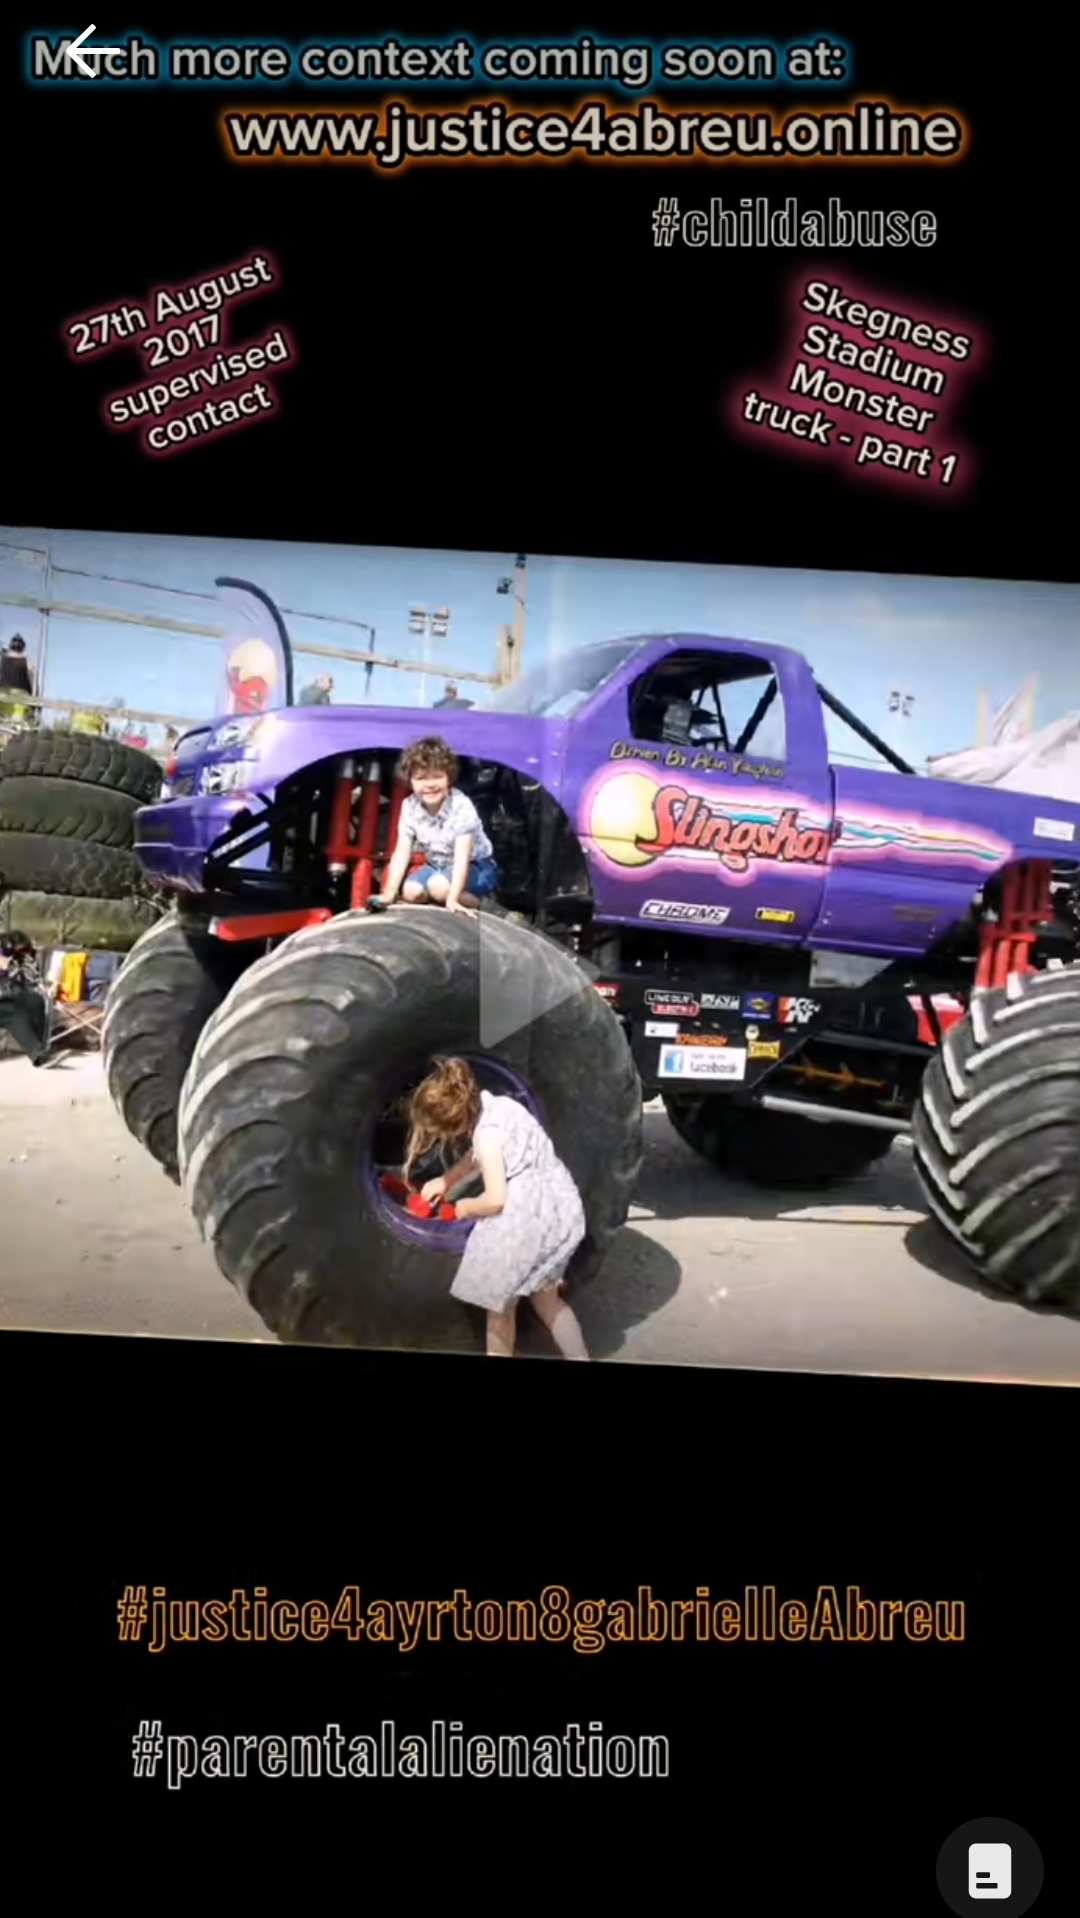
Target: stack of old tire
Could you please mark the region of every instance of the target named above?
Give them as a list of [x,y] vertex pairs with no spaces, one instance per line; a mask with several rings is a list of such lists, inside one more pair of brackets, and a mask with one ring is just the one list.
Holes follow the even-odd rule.
[[39,731],[13,735],[0,752],[0,931],[19,930],[39,949],[64,949],[126,953],[161,914],[133,851],[135,814],[160,795],[162,768],[151,755],[106,737]]

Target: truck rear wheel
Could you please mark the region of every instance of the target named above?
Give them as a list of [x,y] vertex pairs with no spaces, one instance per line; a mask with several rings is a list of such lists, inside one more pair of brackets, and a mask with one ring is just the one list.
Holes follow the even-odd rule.
[[938,1222],[988,1284],[1025,1302],[1080,1307],[1080,964],[1059,970],[1013,977],[1007,987],[974,997],[969,1014],[945,1035],[943,1047],[925,1071],[913,1120],[914,1161],[928,1205]]
[[775,1189],[802,1189],[820,1187],[854,1177],[885,1156],[893,1143],[892,1135],[876,1128],[812,1121],[795,1115],[756,1107],[736,1107],[722,1097],[694,1097],[666,1094],[663,1099],[669,1120],[680,1138],[719,1170],[752,1183]]
[[103,1057],[110,1094],[127,1130],[178,1184],[177,1117],[181,1089],[198,1037],[211,1014],[220,1006],[244,961],[211,937],[187,931],[174,916],[161,921],[137,941],[117,975],[107,1000],[103,1031]]
[[[297,1343],[482,1350],[483,1318],[451,1298],[449,1290],[469,1227],[415,1219],[381,1189],[379,1174],[400,1162],[400,1142],[387,1147],[385,1112],[425,1074],[433,1055],[449,1053],[469,1059],[482,1084],[531,1104],[579,1187],[589,1235],[568,1276],[574,1286],[590,1279],[626,1217],[641,1158],[641,1089],[621,1026],[567,954],[542,937],[492,915],[477,923],[435,908],[397,908],[383,916],[347,915],[299,933],[250,968],[202,1034],[184,1087],[180,1115],[180,1160],[185,1191],[203,1238],[213,1246],[220,1268],[276,1337]],[[510,996],[518,1010],[508,1019],[493,1014]]]

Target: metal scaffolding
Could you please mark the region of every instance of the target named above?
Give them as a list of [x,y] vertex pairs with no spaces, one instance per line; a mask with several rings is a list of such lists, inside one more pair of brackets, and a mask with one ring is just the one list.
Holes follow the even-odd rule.
[[[54,565],[47,551],[3,545],[0,556],[43,574],[41,591],[33,593],[0,592],[0,605],[32,611],[40,617],[41,627],[35,665],[36,697],[19,702],[47,711],[100,713],[115,719],[129,719],[182,728],[197,722],[185,715],[152,713],[121,706],[69,701],[47,695],[47,677],[50,616],[69,617],[217,641],[225,640],[227,629],[219,624],[112,607],[61,595],[57,590],[58,581],[80,579],[214,605],[218,602],[213,594],[157,585],[148,581]],[[405,659],[376,650],[376,630],[368,621],[283,607],[280,611],[292,621],[316,622],[365,634],[363,649],[335,646],[289,637],[294,655],[345,662],[365,667],[368,683],[373,668],[423,675],[431,671],[430,661]],[[456,680],[498,686],[503,674],[447,667],[448,675]]]

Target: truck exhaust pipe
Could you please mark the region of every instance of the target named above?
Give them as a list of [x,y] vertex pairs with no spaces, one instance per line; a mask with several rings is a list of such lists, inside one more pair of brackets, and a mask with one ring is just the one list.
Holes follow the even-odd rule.
[[766,1109],[793,1114],[818,1123],[829,1124],[842,1123],[891,1132],[899,1136],[910,1133],[909,1122],[894,1120],[883,1116],[838,1110],[832,1107],[786,1098],[780,1095],[763,1095],[757,1103]]

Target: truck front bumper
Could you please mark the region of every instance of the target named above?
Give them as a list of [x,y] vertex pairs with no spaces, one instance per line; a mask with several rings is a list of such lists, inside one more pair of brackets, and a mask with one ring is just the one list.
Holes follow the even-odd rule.
[[[251,795],[236,794],[167,801],[141,809],[136,813],[134,850],[150,882],[172,891],[199,893],[205,890],[204,871],[208,852],[243,811],[257,809],[259,802]],[[239,863],[254,870],[265,870],[268,852],[264,847]]]

